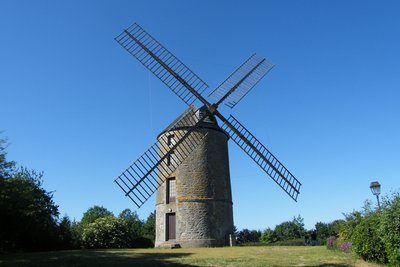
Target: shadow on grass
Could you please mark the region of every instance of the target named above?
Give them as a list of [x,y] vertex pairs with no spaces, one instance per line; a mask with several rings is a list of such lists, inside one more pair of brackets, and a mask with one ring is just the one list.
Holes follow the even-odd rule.
[[350,267],[354,265],[343,264],[339,264],[331,263],[330,264],[326,264],[312,265],[307,265],[304,267]]
[[44,267],[57,266],[67,267],[72,266],[77,267],[86,266],[105,267],[146,266],[175,266],[182,267],[197,266],[195,265],[181,264],[173,260],[179,258],[189,256],[191,253],[172,253],[168,251],[168,253],[147,253],[135,252],[135,250],[78,250],[76,251],[60,251],[48,252],[26,253],[4,255],[0,256],[0,266],[19,266],[23,267],[42,266]]

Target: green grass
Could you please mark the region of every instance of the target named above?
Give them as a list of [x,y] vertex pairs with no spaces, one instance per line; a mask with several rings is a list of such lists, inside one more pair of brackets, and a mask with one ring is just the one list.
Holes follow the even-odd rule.
[[368,267],[379,266],[374,264],[364,262],[352,254],[347,254],[328,250],[324,247],[300,247],[270,246],[260,247],[238,247],[183,249],[119,249],[97,250],[82,250],[27,253],[0,255],[0,266],[41,266],[45,267],[56,266],[72,266],[76,267],[81,266],[109,267],[128,266],[321,266],[333,266],[337,267],[352,266]]

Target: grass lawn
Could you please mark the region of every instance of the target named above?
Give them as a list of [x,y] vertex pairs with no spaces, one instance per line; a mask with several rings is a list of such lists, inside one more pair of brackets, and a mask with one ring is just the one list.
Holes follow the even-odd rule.
[[46,267],[55,266],[72,266],[76,267],[81,266],[111,267],[126,266],[322,266],[332,266],[339,267],[350,266],[375,267],[379,265],[364,262],[352,254],[347,254],[339,252],[329,251],[324,247],[303,247],[259,246],[257,247],[239,247],[180,249],[119,249],[97,250],[81,250],[49,252],[28,253],[0,255],[0,266],[42,266]]

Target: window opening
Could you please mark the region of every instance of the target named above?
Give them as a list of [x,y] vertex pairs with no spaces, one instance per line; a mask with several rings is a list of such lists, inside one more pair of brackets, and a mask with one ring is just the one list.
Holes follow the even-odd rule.
[[176,196],[176,182],[175,178],[171,178],[167,179],[167,196],[166,200],[167,204],[171,202],[175,202]]

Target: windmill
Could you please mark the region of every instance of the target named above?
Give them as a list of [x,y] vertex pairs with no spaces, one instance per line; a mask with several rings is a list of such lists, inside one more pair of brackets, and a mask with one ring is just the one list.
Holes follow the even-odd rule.
[[[208,85],[140,26],[134,23],[114,39],[159,79],[190,107],[184,112],[159,135],[156,142],[114,181],[139,209],[157,190],[156,211],[156,246],[178,246],[187,247],[220,246],[228,244],[229,236],[233,231],[233,218],[227,142],[230,138],[296,202],[301,184],[283,164],[247,129],[235,118],[231,115],[227,118],[220,113],[218,107],[223,103],[232,109],[273,67],[266,59],[254,54],[235,71],[219,86],[208,95],[215,103],[210,102],[201,94],[207,89]],[[193,104],[197,100],[203,105],[198,110]],[[217,125],[219,119],[221,126]]]

